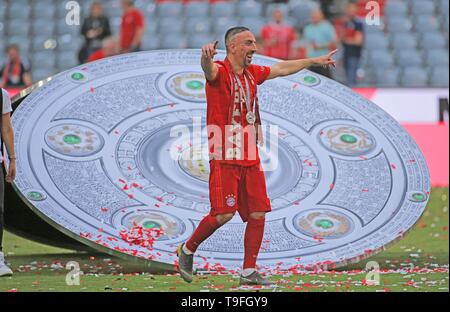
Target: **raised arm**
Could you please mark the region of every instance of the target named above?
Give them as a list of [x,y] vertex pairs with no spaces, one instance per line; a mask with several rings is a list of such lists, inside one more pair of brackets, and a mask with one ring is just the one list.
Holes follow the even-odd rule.
[[217,64],[215,64],[213,59],[215,54],[217,54],[216,50],[218,43],[218,41],[213,42],[215,43],[210,43],[203,46],[202,45],[202,49],[201,66],[205,74],[206,79],[209,81],[213,81],[216,79],[218,72],[218,68]]
[[284,76],[290,75],[298,72],[304,69],[313,65],[326,67],[329,66],[335,66],[335,61],[332,57],[338,50],[334,50],[326,55],[314,58],[301,59],[284,61],[277,63],[271,66],[271,71],[267,79],[271,79]]

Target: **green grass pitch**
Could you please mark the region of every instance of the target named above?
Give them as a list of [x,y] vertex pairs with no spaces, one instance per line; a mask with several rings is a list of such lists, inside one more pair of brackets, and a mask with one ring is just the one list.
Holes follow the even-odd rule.
[[[429,203],[422,217],[411,231],[402,239],[378,254],[372,256],[356,264],[330,271],[317,273],[285,274],[272,275],[271,279],[277,283],[276,288],[266,291],[319,292],[327,291],[332,292],[386,292],[390,291],[413,292],[418,291],[449,292],[449,273],[448,269],[449,259],[449,200],[448,188],[433,188]],[[143,269],[137,265],[107,255],[86,253],[56,248],[29,241],[6,232],[4,239],[4,251],[14,272],[14,276],[0,278],[0,292],[47,291],[103,292],[159,291],[188,291],[197,292],[238,291],[238,276],[229,274],[220,275],[198,274],[191,285],[184,283],[177,274],[160,274],[142,273]],[[82,273],[79,285],[69,286],[66,282],[66,276],[69,271],[65,267],[68,261],[78,261]],[[380,267],[380,285],[367,285],[365,267],[368,261],[377,261]]]

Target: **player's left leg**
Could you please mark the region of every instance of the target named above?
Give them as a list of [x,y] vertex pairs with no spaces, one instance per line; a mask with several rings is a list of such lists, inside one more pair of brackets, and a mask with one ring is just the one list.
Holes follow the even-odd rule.
[[264,235],[265,219],[265,213],[271,211],[270,202],[267,196],[264,173],[258,170],[258,167],[254,168],[249,167],[247,170],[243,184],[239,194],[240,200],[239,206],[243,209],[239,211],[243,220],[247,222],[244,238],[244,260],[243,269],[240,280],[240,285],[269,285],[274,284],[259,274],[256,270],[256,263]]

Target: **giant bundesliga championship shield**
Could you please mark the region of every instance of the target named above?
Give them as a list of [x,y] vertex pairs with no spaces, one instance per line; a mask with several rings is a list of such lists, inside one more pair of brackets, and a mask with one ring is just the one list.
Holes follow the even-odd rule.
[[[93,248],[130,259],[173,265],[177,259],[174,251],[179,244],[189,238],[200,221],[210,210],[208,191],[209,165],[206,144],[206,114],[205,81],[199,64],[200,50],[170,50],[137,53],[114,57],[81,66],[57,75],[24,99],[13,115],[19,168],[14,188],[30,209],[54,227],[76,240]],[[346,87],[304,69],[299,74],[267,81],[258,88],[263,125],[277,125],[278,150],[261,148],[262,165],[266,170],[275,156],[279,166],[264,173],[273,211],[267,214],[265,231],[258,264],[268,267],[308,266],[333,263],[337,266],[360,260],[403,236],[416,222],[425,208],[430,190],[430,180],[425,160],[414,141],[395,120],[377,106]],[[231,221],[218,230],[199,247],[196,259],[197,264],[232,268],[240,267],[243,257],[243,237],[245,226],[237,214]],[[130,243],[123,236],[137,226],[143,229],[160,229],[161,233],[150,246]],[[200,120],[202,149],[196,149],[190,136],[173,135],[174,129],[184,126],[192,131],[194,127],[193,120]],[[254,62],[261,65],[273,65],[277,60],[256,55]],[[186,157],[199,152],[203,157]],[[221,51],[216,59],[223,59],[225,55]]]

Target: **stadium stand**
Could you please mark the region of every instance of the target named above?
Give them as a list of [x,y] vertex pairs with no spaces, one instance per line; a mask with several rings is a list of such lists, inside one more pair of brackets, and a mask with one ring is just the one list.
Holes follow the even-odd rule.
[[[366,25],[364,50],[358,78],[358,86],[409,87],[448,87],[449,0],[377,0],[382,9],[381,25]],[[213,40],[220,40],[219,48],[224,48],[223,41],[224,32],[231,26],[245,25],[258,35],[262,27],[269,21],[272,10],[277,6],[285,12],[286,22],[295,26],[300,36],[304,26],[309,23],[311,11],[321,6],[318,0],[292,0],[281,4],[263,0],[213,1],[136,0],[135,4],[146,16],[146,31],[142,47],[145,50],[173,48],[200,48],[201,44]],[[12,43],[18,44],[23,55],[29,59],[32,66],[32,80],[36,81],[76,65],[76,54],[82,42],[80,35],[80,26],[66,24],[65,17],[67,13],[66,4],[69,0],[0,0],[0,62],[3,61],[5,47]],[[118,35],[122,12],[119,0],[103,0],[106,15],[110,18],[113,35]],[[79,0],[82,18],[88,13],[92,0]],[[358,0],[359,15],[364,18],[366,0]]]

